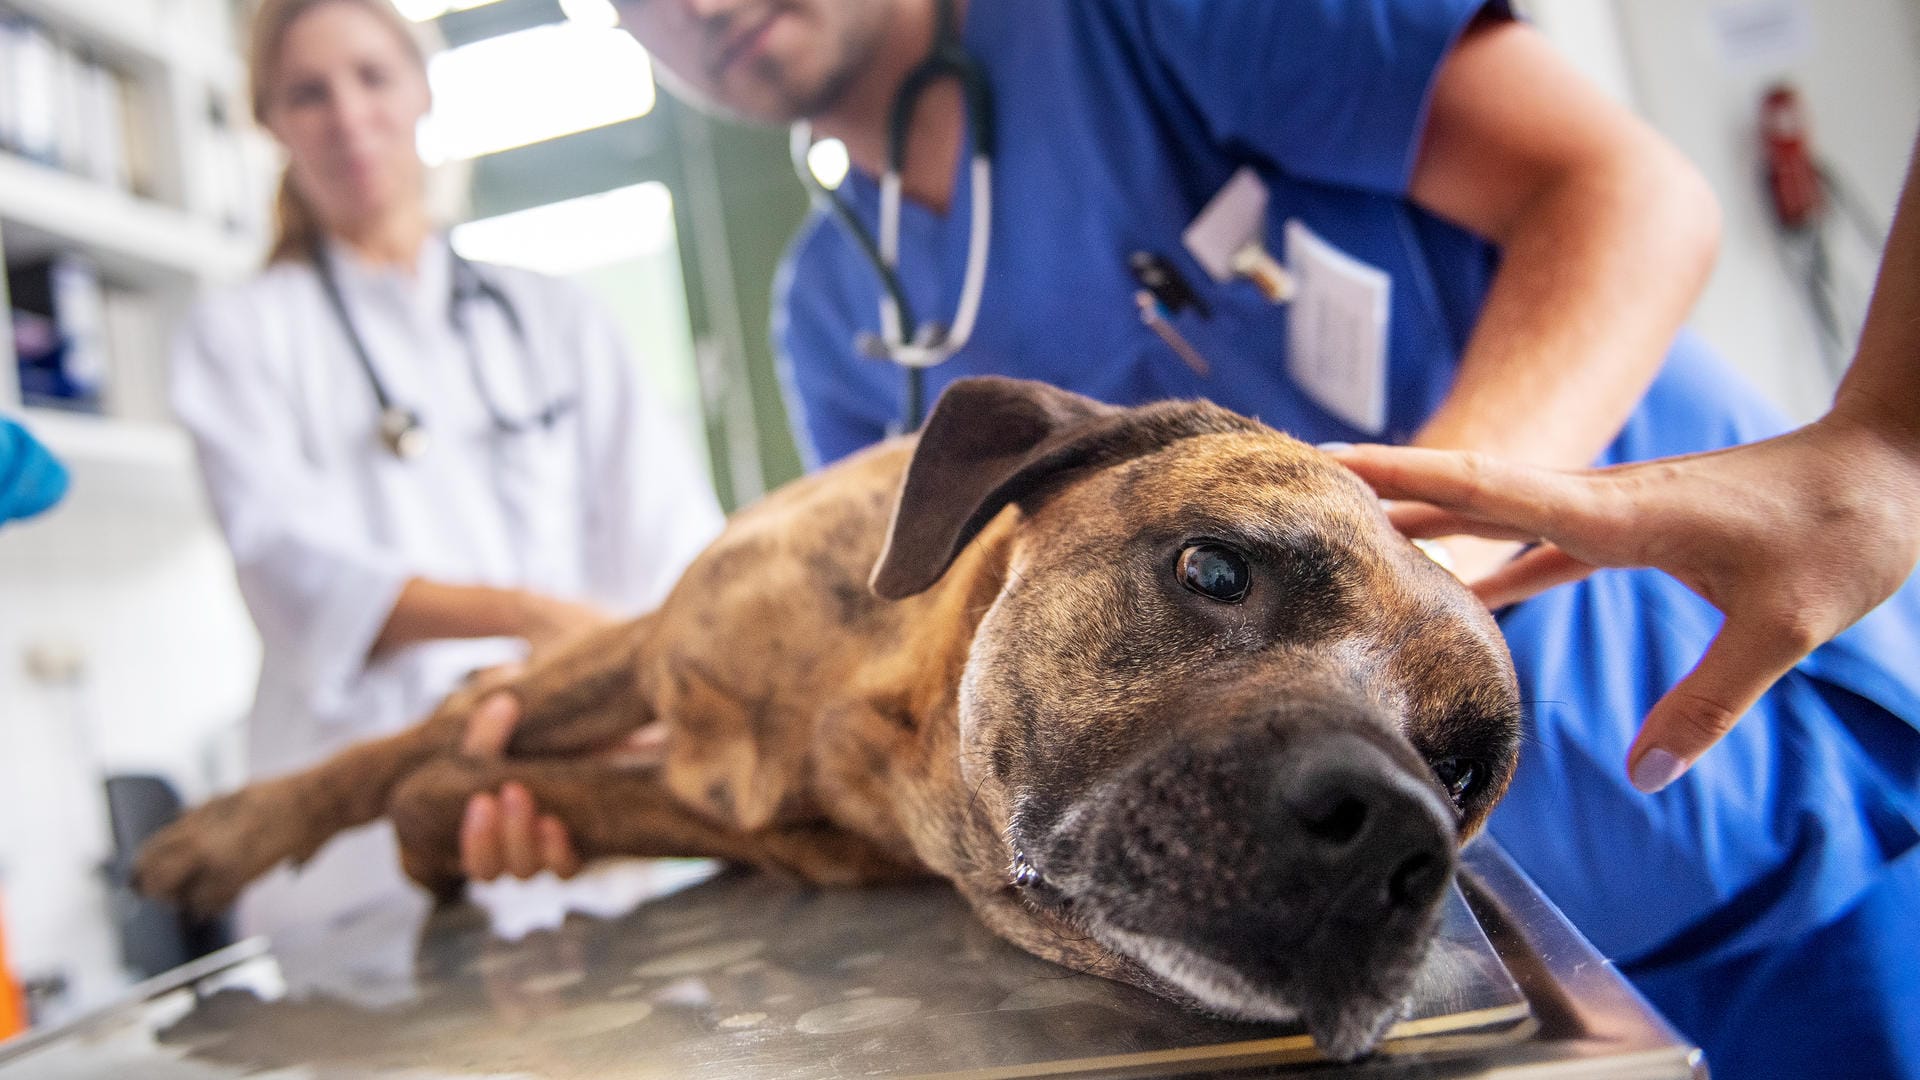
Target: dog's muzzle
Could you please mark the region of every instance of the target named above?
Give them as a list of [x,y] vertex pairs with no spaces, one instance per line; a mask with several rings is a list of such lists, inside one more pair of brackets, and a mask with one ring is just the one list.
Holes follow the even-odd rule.
[[1394,1018],[1434,930],[1441,898],[1456,864],[1454,814],[1413,753],[1384,731],[1314,724],[1287,726],[1265,720],[1203,746],[1175,743],[1145,757],[1074,804],[1052,830],[1021,845],[1009,875],[1039,904],[1065,910],[1109,946],[1132,957],[1211,1011],[1247,1019],[1304,1019],[1324,1049],[1339,1058],[1369,1050]]

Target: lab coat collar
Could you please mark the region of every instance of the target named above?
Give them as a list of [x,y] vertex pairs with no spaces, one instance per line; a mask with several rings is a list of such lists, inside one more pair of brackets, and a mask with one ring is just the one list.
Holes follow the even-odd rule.
[[429,235],[423,243],[411,273],[397,266],[370,264],[342,242],[330,236],[323,240],[332,267],[343,291],[354,305],[371,304],[402,310],[418,324],[424,326],[446,318],[451,298],[452,253],[446,235],[437,232]]

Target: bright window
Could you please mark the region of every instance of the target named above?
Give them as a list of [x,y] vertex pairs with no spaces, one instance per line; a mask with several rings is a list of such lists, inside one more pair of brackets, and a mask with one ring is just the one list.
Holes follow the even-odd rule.
[[437,54],[429,62],[429,78],[434,94],[434,111],[422,121],[418,135],[420,154],[430,165],[473,158],[641,116],[652,110],[656,96],[649,58],[637,41],[621,30],[582,20],[536,27],[482,40]]
[[422,22],[437,18],[447,12],[467,10],[488,5],[497,0],[395,0],[395,6],[403,16],[415,22]]
[[672,197],[665,184],[654,181],[469,222],[452,229],[451,244],[461,255],[474,261],[511,265],[560,276],[654,254],[670,248],[674,242]]

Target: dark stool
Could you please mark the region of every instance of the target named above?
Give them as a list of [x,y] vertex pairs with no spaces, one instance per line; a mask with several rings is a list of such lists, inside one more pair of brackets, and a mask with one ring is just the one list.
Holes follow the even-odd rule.
[[175,789],[165,778],[149,775],[116,775],[104,780],[114,848],[112,857],[103,870],[108,879],[111,909],[116,923],[124,964],[144,978],[160,974],[230,944],[234,940],[230,913],[204,920],[189,917],[175,908],[143,897],[129,885],[134,861],[144,841],[180,815],[184,805]]

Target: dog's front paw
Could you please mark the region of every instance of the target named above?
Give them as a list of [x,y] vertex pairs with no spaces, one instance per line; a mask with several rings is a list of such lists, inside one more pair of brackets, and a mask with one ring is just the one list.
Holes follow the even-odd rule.
[[172,903],[191,914],[208,917],[228,908],[247,885],[285,859],[305,860],[319,844],[310,837],[311,829],[283,782],[254,785],[212,800],[164,828],[142,846],[131,877],[134,888],[152,898]]
[[461,823],[470,798],[477,793],[497,791],[504,778],[496,764],[469,758],[440,758],[417,769],[396,787],[386,812],[394,826],[404,872],[419,885],[443,900],[457,896],[464,881],[460,849]]

